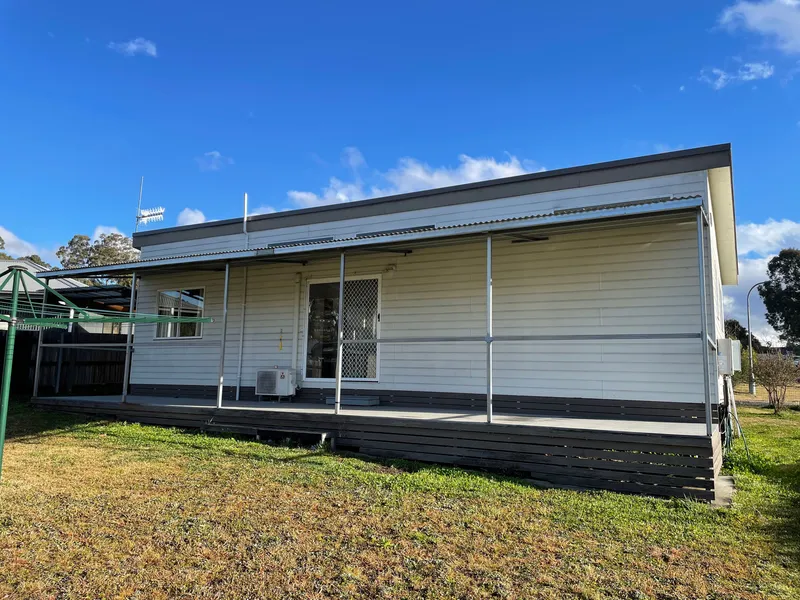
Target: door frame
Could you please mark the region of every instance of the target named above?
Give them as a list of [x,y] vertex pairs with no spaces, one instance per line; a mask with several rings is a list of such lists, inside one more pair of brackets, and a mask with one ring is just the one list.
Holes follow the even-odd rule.
[[[340,283],[340,279],[336,277],[329,278],[310,278],[306,279],[305,295],[300,300],[301,313],[305,314],[305,321],[303,326],[302,363],[303,381],[311,383],[335,383],[335,378],[321,378],[305,377],[307,366],[308,336],[309,331],[308,324],[308,319],[310,311],[310,288],[312,284]],[[378,283],[377,298],[377,308],[378,314],[376,338],[380,338],[381,329],[382,297],[382,273],[374,274],[360,274],[345,277],[345,281],[352,281],[376,279]],[[381,353],[381,343],[376,343],[376,378],[354,378],[342,377],[342,381],[355,382],[378,383],[380,379]],[[302,311],[302,302],[305,302],[305,312]]]

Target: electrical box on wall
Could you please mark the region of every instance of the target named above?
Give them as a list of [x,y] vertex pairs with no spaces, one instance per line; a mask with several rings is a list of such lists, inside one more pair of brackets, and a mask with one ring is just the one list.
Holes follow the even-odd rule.
[[741,371],[741,343],[737,340],[723,338],[717,340],[717,358],[719,375],[731,375],[735,372]]
[[740,372],[742,369],[742,351],[741,342],[738,340],[731,340],[732,346],[732,364],[734,372]]

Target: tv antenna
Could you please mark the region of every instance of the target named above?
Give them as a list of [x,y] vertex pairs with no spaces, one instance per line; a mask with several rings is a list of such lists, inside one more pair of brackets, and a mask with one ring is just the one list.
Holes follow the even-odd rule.
[[140,182],[140,186],[137,210],[136,219],[135,232],[138,232],[139,225],[145,225],[152,222],[162,221],[165,211],[164,207],[159,207],[141,210],[141,208],[144,177],[142,175]]

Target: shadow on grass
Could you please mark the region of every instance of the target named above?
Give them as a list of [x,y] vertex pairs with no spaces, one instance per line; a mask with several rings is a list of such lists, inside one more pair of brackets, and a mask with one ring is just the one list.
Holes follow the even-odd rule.
[[6,439],[24,442],[28,440],[41,439],[67,433],[72,433],[89,428],[93,425],[106,423],[111,420],[88,415],[74,414],[34,408],[28,398],[12,397],[9,404]]
[[[35,443],[44,439],[61,435],[85,434],[90,437],[94,431],[108,438],[117,439],[122,443],[115,445],[115,451],[135,453],[153,452],[169,449],[177,453],[188,452],[206,453],[210,457],[217,456],[280,463],[306,463],[322,457],[341,459],[356,459],[378,472],[393,474],[435,473],[477,476],[492,482],[512,482],[529,487],[541,487],[529,479],[530,474],[511,471],[491,471],[451,464],[428,463],[399,458],[370,456],[346,449],[332,453],[327,446],[315,450],[303,445],[290,443],[286,440],[275,440],[256,442],[253,437],[234,433],[214,432],[204,432],[198,429],[172,428],[182,435],[173,439],[166,437],[150,440],[146,436],[137,442],[136,438],[121,438],[106,430],[100,430],[103,426],[121,422],[111,417],[105,418],[92,415],[69,413],[33,407],[28,398],[16,397],[10,402],[7,439],[22,443]],[[207,444],[208,438],[251,442],[259,445],[249,448],[245,446],[229,447]],[[270,456],[268,448],[309,451],[289,456]]]

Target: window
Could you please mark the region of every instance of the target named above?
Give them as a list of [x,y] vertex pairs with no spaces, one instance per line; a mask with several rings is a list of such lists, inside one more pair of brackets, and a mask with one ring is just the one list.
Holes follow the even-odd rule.
[[102,334],[122,334],[122,323],[102,323]]
[[[306,378],[335,379],[339,312],[339,282],[329,283],[313,283],[309,285],[309,297],[306,354]],[[343,336],[347,340],[372,339],[378,338],[379,312],[379,279],[369,279],[349,280],[345,282]],[[377,342],[366,342],[362,344],[346,344],[343,349],[342,377],[348,379],[377,379]]]
[[[160,291],[158,295],[158,314],[162,316],[183,317],[202,317],[204,304],[204,288],[170,291]],[[156,338],[183,338],[200,337],[202,333],[202,323],[158,323],[156,333]]]

